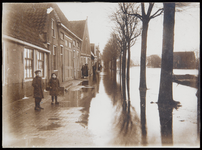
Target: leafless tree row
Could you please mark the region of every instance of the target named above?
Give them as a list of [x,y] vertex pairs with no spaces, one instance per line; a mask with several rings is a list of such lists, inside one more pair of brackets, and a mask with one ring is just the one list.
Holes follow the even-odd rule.
[[[116,11],[110,16],[112,21],[117,25],[113,30],[110,39],[106,45],[103,52],[103,59],[107,67],[109,62],[111,62],[111,67],[114,72],[116,72],[116,61],[119,56],[121,78],[120,79],[122,86],[122,90],[123,98],[126,99],[126,95],[130,102],[130,95],[129,91],[130,83],[129,81],[130,77],[130,49],[135,43],[137,38],[141,33],[141,47],[140,80],[139,89],[147,91],[146,80],[146,60],[147,40],[147,36],[149,24],[150,20],[164,14],[163,31],[163,45],[162,49],[161,72],[161,78],[159,94],[159,98],[158,102],[173,102],[172,93],[172,87],[173,57],[174,31],[175,17],[175,11],[182,11],[182,9],[187,7],[190,4],[184,3],[163,3],[162,7],[157,9],[153,14],[152,11],[155,3],[150,2],[146,5],[145,3],[119,3]],[[127,96],[126,93],[126,86],[127,88]],[[177,9],[174,7],[177,6]]]

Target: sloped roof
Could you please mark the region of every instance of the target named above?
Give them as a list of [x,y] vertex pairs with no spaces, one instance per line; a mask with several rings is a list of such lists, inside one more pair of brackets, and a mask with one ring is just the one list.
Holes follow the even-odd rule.
[[47,11],[48,8],[52,7],[55,14],[58,19],[56,20],[63,24],[68,28],[75,34],[80,38],[83,39],[84,30],[85,26],[85,20],[77,21],[68,21],[68,20],[60,9],[57,4],[51,3],[9,3],[3,5],[3,34],[10,36],[41,47],[44,48],[46,47],[43,44],[42,40],[39,36],[40,33],[46,32],[47,25],[46,21],[48,16]]
[[195,59],[195,53],[192,51],[187,51],[183,52],[175,52],[173,53],[174,57],[173,55],[174,59],[180,58],[187,59],[187,60],[190,59]]
[[85,28],[86,20],[81,20],[77,21],[69,21],[70,25],[70,30],[76,34],[79,38],[83,39],[84,32]]
[[68,20],[64,14],[58,6],[57,4],[51,3],[51,7],[54,8],[54,9],[59,17],[62,24],[63,24],[68,28],[70,28],[70,25]]
[[29,4],[23,3],[25,4],[19,3],[14,4],[4,4],[3,19],[3,34],[10,36],[29,43],[39,46],[43,48],[47,48],[43,45],[43,42],[39,35],[44,29],[47,17],[46,11],[47,10],[41,7],[36,9],[33,4]]

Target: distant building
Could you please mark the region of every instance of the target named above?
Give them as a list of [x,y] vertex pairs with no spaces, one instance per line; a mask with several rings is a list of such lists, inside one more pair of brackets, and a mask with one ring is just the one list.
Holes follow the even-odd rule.
[[82,41],[82,43],[74,43],[77,45],[79,44],[80,49],[80,53],[79,52],[76,54],[75,52],[75,55],[78,55],[80,54],[80,56],[79,55],[80,60],[78,61],[78,65],[79,64],[77,69],[79,77],[78,75],[79,79],[81,76],[81,71],[82,65],[87,64],[88,64],[89,72],[89,74],[92,70],[91,63],[91,51],[90,40],[88,28],[88,24],[87,23],[88,19],[84,20],[74,21],[69,21],[72,31],[78,35],[78,36]]
[[173,69],[195,69],[197,68],[198,70],[195,56],[195,53],[192,51],[188,52],[174,52],[173,55]]
[[[94,66],[95,65],[97,61],[96,48],[96,47],[94,43],[90,43],[91,47],[91,66]],[[92,73],[92,72],[91,71],[91,73]]]
[[99,45],[97,46],[93,43],[91,43],[91,56],[92,66],[95,65],[96,67],[96,71],[98,71],[99,66],[102,65],[101,56],[100,50],[99,49]]

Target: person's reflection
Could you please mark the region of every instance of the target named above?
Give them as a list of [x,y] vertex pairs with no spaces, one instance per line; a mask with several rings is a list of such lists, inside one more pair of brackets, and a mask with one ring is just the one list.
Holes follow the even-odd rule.
[[142,135],[142,145],[146,145],[147,143],[147,137],[146,122],[146,112],[145,114],[146,106],[146,102],[145,104],[146,100],[146,90],[140,90],[140,104],[141,108],[140,106],[141,110],[141,121]]
[[159,114],[160,119],[161,131],[161,135],[162,145],[165,146],[172,146],[173,144],[172,126],[172,115],[173,107],[170,107],[166,105],[160,104],[158,104]]

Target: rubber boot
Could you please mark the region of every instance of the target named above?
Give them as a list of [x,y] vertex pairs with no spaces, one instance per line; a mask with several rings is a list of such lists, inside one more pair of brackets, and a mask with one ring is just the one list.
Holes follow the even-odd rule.
[[40,110],[39,106],[38,108],[38,103],[36,99],[35,100],[35,110]]
[[54,96],[52,96],[52,101],[51,103],[53,106],[54,102]]

